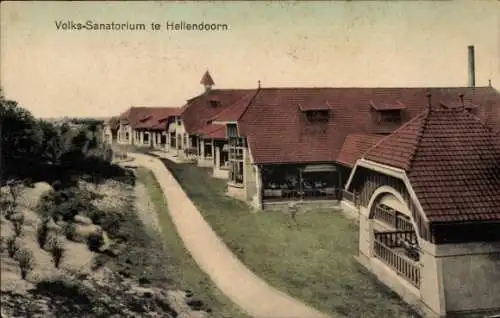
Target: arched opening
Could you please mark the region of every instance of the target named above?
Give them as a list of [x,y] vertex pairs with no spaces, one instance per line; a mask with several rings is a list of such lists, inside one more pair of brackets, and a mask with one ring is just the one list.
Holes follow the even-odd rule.
[[369,206],[370,216],[368,221],[372,223],[373,235],[373,255],[392,269],[399,275],[418,288],[420,283],[420,250],[418,242],[419,238],[412,220],[410,209],[401,195],[394,189],[390,187],[381,187],[376,190],[371,199]]

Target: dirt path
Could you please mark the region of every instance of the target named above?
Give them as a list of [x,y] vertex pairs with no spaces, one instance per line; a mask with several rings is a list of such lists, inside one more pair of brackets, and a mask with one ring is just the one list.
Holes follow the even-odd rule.
[[153,157],[141,154],[129,153],[128,156],[135,158],[136,163],[149,169],[154,173],[161,187],[168,202],[170,214],[179,234],[187,248],[197,263],[210,277],[221,291],[253,317],[264,318],[304,318],[329,317],[323,314],[280,291],[272,287],[253,273],[235,256],[215,233],[205,220],[174,178],[161,161]]

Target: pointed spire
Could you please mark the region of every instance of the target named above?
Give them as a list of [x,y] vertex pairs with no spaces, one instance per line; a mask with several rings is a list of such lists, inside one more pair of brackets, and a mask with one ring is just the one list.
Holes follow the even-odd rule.
[[461,103],[461,106],[464,111],[465,109],[464,95],[463,93],[459,95]]
[[428,103],[428,110],[431,111],[432,111],[432,95],[429,90],[428,90],[426,94],[427,99]]
[[204,74],[200,82],[200,84],[204,85],[205,89],[205,91],[209,91],[215,83],[210,74],[208,70],[204,73]]
[[258,80],[258,87],[260,90],[261,86],[261,82],[262,81]]
[[489,85],[489,87],[492,87],[492,83],[491,79],[488,79]]

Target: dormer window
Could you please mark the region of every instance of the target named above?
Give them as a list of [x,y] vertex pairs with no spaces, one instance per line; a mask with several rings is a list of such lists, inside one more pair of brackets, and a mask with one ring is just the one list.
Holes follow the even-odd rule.
[[218,106],[220,102],[218,98],[214,96],[210,97],[208,101],[210,106],[215,108],[216,107]]
[[375,112],[375,116],[377,122],[396,124],[402,123],[402,111],[407,107],[399,101],[389,103],[383,102],[376,103],[371,100],[370,105]]
[[309,110],[305,111],[305,114],[307,118],[310,122],[315,122],[328,121],[329,117],[329,112],[326,108],[326,110],[322,109],[323,110]]
[[151,118],[153,117],[150,115],[148,115],[144,117],[139,120],[140,122],[144,122],[150,119]]
[[238,132],[237,125],[235,124],[227,124],[227,136],[230,138],[234,137],[238,137]]
[[402,118],[400,110],[388,110],[384,111],[380,111],[380,119],[382,122],[393,123],[400,123]]

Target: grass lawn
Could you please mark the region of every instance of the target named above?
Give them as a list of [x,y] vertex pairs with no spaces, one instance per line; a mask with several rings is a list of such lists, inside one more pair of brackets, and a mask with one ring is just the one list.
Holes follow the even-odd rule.
[[166,270],[170,275],[170,279],[176,288],[192,290],[195,298],[203,301],[208,307],[212,309],[214,317],[243,318],[250,317],[244,313],[213,284],[209,278],[197,265],[185,248],[182,241],[178,235],[175,226],[172,222],[168,213],[168,208],[161,189],[154,176],[149,170],[142,168],[138,168],[138,177],[139,181],[145,184],[147,188],[152,201],[156,207],[166,246],[167,252],[169,255],[169,261],[165,264]]
[[166,160],[165,164],[174,175],[197,207],[218,234],[241,260],[258,275],[274,286],[326,313],[336,316],[361,317],[419,317],[404,302],[387,288],[379,283],[360,265],[356,262],[353,256],[357,254],[358,238],[358,228],[354,221],[341,215],[319,210],[296,216],[299,227],[288,228],[288,217],[280,212],[258,213],[250,213],[248,206],[244,203],[226,196],[226,181],[211,178],[211,169],[197,167],[190,164],[176,164]]

